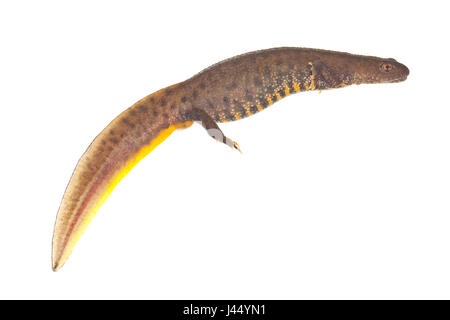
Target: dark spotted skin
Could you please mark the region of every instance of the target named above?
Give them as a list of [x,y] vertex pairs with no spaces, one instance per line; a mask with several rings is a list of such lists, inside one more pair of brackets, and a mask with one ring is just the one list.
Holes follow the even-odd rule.
[[53,270],[57,270],[64,264],[77,240],[98,207],[118,182],[117,177],[123,176],[142,156],[146,148],[152,149],[175,129],[189,126],[194,121],[199,121],[211,137],[239,150],[237,143],[226,137],[216,123],[241,119],[261,111],[280,99],[297,92],[311,90],[322,90],[363,83],[397,82],[405,80],[409,72],[407,68],[393,59],[384,59],[316,49],[294,48],[275,48],[245,54],[217,63],[185,81],[160,90],[142,99],[116,117],[94,140],[79,161],[68,185],[58,212],[53,241]]
[[[275,48],[248,53],[232,58],[216,64],[206,69],[180,85],[181,96],[180,103],[180,111],[188,114],[184,119],[189,119],[189,109],[193,107],[203,109],[217,122],[223,122],[237,120],[251,115],[267,107],[277,101],[293,93],[310,90],[322,90],[343,87],[351,84],[401,81],[405,79],[409,72],[405,66],[392,59],[384,59],[316,49],[296,48]],[[388,62],[395,67],[390,73],[381,72],[380,65],[384,62]]]

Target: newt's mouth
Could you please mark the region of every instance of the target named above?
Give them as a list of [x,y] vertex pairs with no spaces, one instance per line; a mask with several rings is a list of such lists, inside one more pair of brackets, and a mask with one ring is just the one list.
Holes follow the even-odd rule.
[[397,63],[396,69],[397,68],[400,70],[399,75],[399,76],[395,78],[391,81],[389,81],[393,83],[405,81],[406,80],[408,76],[410,71],[409,70],[406,66],[400,63]]

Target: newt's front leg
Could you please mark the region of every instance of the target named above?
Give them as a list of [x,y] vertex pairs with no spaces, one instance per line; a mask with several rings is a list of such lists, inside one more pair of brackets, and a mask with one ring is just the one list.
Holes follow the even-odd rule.
[[204,110],[198,108],[194,108],[190,114],[190,118],[194,121],[199,122],[207,131],[209,135],[217,141],[222,142],[232,148],[237,150],[242,153],[238,144],[238,143],[225,136],[214,119],[207,114]]
[[323,62],[319,60],[317,60],[308,63],[308,68],[310,72],[310,84],[305,83],[306,90],[319,90],[342,87],[347,85],[348,79],[344,76],[337,74],[335,70],[334,70],[328,66]]

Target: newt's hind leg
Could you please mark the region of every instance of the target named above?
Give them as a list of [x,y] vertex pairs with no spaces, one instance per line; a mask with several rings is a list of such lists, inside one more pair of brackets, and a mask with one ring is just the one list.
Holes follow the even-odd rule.
[[209,116],[203,109],[193,108],[191,116],[193,121],[199,122],[207,131],[210,136],[216,140],[225,144],[232,148],[237,150],[242,153],[238,144],[238,143],[232,140],[225,136],[214,119]]

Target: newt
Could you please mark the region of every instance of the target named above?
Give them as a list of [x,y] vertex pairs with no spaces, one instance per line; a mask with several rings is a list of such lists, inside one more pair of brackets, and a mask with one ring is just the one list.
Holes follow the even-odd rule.
[[236,56],[213,65],[187,80],[170,86],[148,95],[124,111],[107,125],[93,141],[79,160],[63,196],[57,215],[53,238],[52,267],[55,272],[65,263],[85,229],[98,210],[124,176],[142,159],[177,129],[189,127],[195,122],[201,124],[212,138],[240,151],[238,143],[224,135],[218,124],[245,118],[263,110],[281,99],[297,92],[340,88],[355,84],[392,83],[406,80],[409,73],[408,68],[395,60],[326,50],[290,47],[284,47],[256,51]]

